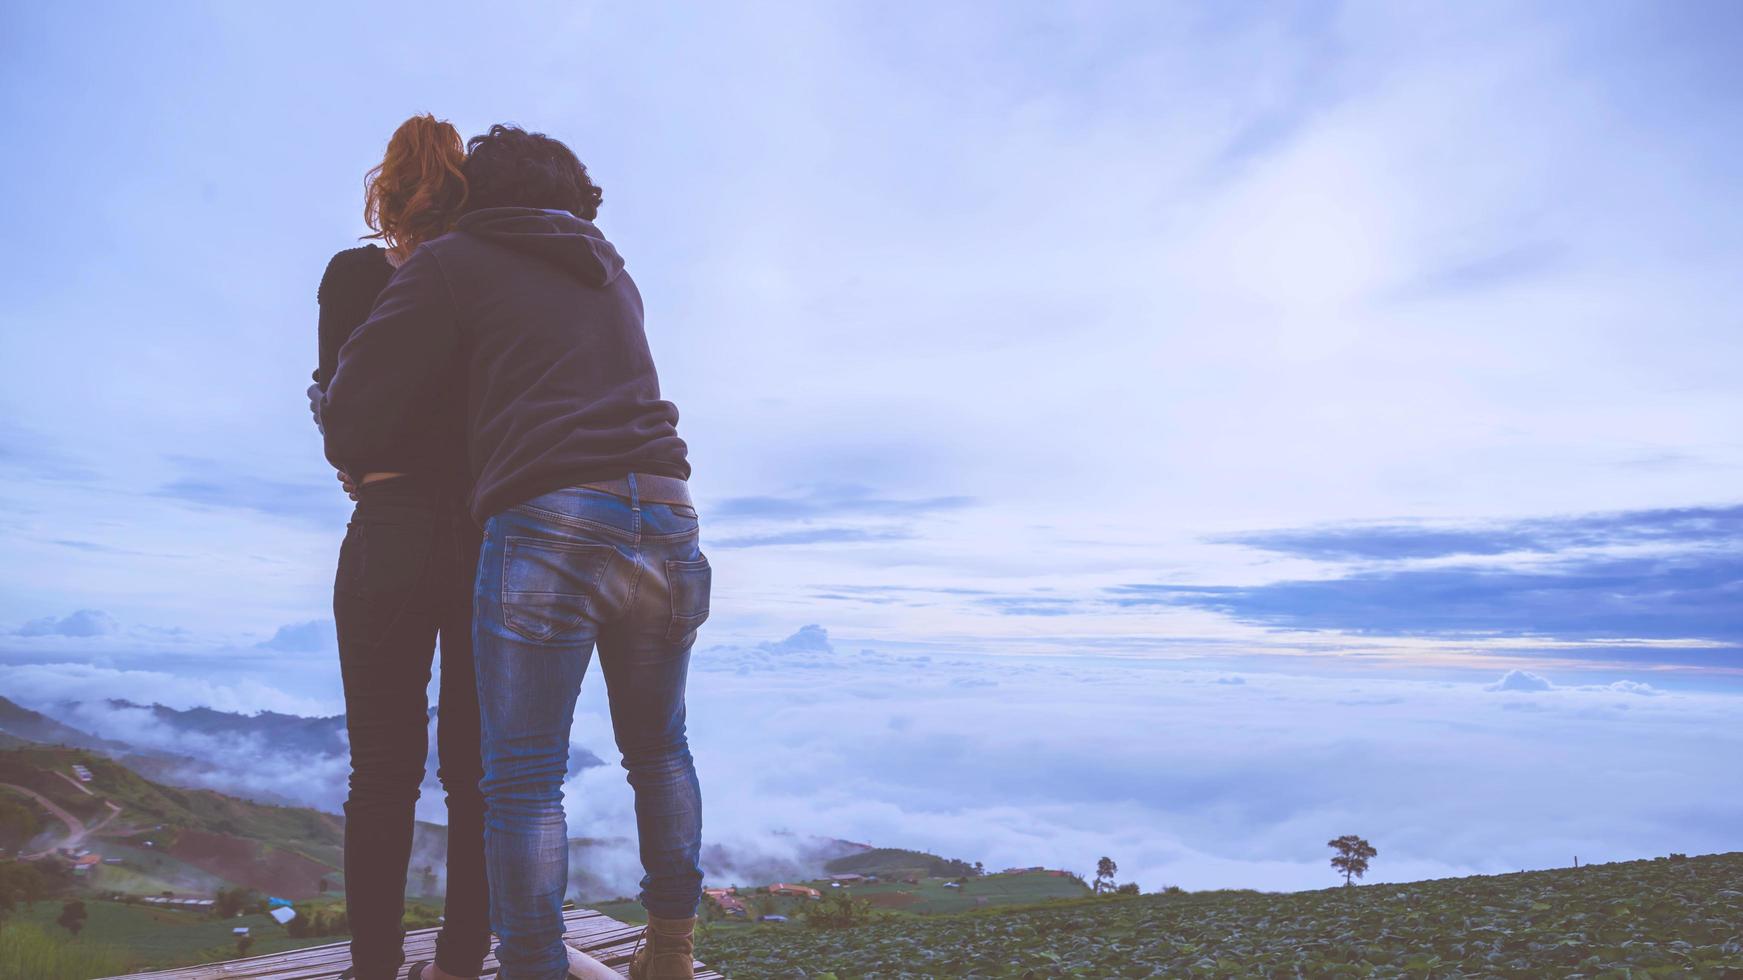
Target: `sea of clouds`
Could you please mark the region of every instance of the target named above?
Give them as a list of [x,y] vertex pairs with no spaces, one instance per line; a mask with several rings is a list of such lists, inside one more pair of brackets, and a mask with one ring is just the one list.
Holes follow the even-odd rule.
[[[1104,854],[1143,887],[1300,889],[1333,885],[1325,841],[1345,833],[1362,834],[1381,851],[1368,880],[1397,880],[1504,871],[1743,847],[1742,701],[1736,694],[1605,675],[1527,671],[1351,671],[1310,659],[1291,665],[1074,656],[1008,656],[890,652],[833,642],[822,627],[807,626],[783,640],[704,647],[693,655],[688,727],[703,789],[708,872],[713,881],[749,883],[770,867],[817,871],[817,837],[923,849],[996,867],[1042,864],[1089,873]],[[77,697],[85,705],[64,720],[140,746],[199,758],[186,781],[336,810],[344,795],[343,758],[292,758],[255,739],[224,742],[175,732],[141,709],[103,708],[100,698],[148,692],[186,704],[208,697],[244,709],[259,680],[238,676],[230,685],[76,665],[0,666],[0,692],[42,708]],[[574,743],[612,764],[574,768],[565,787],[571,835],[617,842],[587,851],[587,872],[615,893],[634,894],[633,798],[616,762],[601,676],[591,672],[577,710]],[[419,815],[441,822],[440,793],[429,785]]]

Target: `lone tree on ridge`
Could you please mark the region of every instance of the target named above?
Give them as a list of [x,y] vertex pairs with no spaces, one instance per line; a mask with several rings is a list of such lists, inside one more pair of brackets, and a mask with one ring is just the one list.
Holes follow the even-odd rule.
[[1095,893],[1099,894],[1106,890],[1112,890],[1114,886],[1114,878],[1118,871],[1117,864],[1109,857],[1103,856],[1098,862],[1094,886]]
[[1362,877],[1369,868],[1369,860],[1377,855],[1377,850],[1366,840],[1356,835],[1345,835],[1328,842],[1328,846],[1339,852],[1329,860],[1334,869],[1344,874],[1346,887],[1353,885],[1353,878]]

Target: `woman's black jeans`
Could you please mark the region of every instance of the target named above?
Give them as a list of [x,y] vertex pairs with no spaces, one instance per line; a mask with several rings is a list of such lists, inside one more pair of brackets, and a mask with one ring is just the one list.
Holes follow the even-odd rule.
[[491,944],[485,871],[479,716],[471,636],[473,592],[480,533],[466,513],[458,491],[407,475],[363,487],[342,547],[335,584],[335,609],[351,755],[351,775],[345,811],[344,873],[354,972],[358,980],[388,980],[403,965],[403,914],[415,808],[424,774],[428,726],[427,690],[435,648],[440,637],[441,677],[438,712],[438,775],[446,793],[448,818],[445,914],[435,960],[442,970],[458,976],[477,976]]

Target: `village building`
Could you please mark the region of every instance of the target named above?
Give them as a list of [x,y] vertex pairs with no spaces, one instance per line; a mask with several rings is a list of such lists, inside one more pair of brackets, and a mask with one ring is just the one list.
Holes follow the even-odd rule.
[[817,889],[802,885],[787,883],[776,883],[769,886],[769,894],[774,895],[783,895],[821,899],[821,893]]

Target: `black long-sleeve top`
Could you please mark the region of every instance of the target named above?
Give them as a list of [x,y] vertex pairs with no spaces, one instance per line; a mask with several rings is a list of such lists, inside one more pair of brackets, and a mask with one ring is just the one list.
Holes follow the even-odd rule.
[[318,288],[318,365],[312,376],[315,383],[325,389],[336,371],[339,351],[357,327],[367,320],[378,296],[390,280],[395,270],[388,260],[386,250],[373,244],[337,252],[330,260]]

